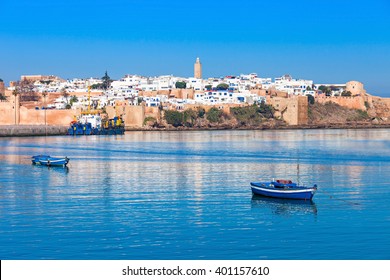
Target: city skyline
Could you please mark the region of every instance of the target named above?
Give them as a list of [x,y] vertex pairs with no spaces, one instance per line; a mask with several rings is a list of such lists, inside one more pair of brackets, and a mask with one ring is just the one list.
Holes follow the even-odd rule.
[[119,79],[126,73],[148,76],[171,75],[187,77],[193,76],[193,65],[196,58],[201,57],[203,78],[224,76],[255,72],[261,77],[278,77],[288,73],[297,78],[310,79],[317,83],[344,83],[351,80],[363,82],[368,92],[375,95],[390,96],[390,86],[387,82],[390,72],[390,39],[388,35],[390,4],[385,0],[361,1],[324,1],[317,3],[305,0],[291,2],[283,0],[276,3],[263,3],[259,1],[247,1],[243,4],[228,0],[207,2],[202,0],[192,3],[173,1],[134,1],[115,0],[110,2],[83,0],[55,1],[40,0],[32,2],[23,0],[15,2],[7,1],[1,5],[4,10],[0,19],[0,78],[7,82],[19,79],[21,75],[36,74],[57,75],[63,78],[73,78],[102,77],[107,70],[112,79]]

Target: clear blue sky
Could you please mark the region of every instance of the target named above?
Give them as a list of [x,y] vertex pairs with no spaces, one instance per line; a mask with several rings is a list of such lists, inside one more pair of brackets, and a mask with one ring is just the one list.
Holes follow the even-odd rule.
[[105,70],[115,80],[126,74],[137,74],[149,76],[169,74],[186,77],[193,76],[193,65],[197,56],[202,60],[204,78],[255,72],[262,77],[277,77],[287,73],[296,78],[312,79],[316,83],[344,83],[350,80],[357,80],[364,83],[369,93],[390,97],[390,0],[351,1],[321,0],[316,1],[302,0],[297,1],[287,0],[270,1],[248,0],[244,1],[218,0],[179,1],[167,0],[113,0],[109,1],[93,0],[0,0],[0,77],[6,82],[19,79],[22,74],[51,74],[66,78],[103,77]]

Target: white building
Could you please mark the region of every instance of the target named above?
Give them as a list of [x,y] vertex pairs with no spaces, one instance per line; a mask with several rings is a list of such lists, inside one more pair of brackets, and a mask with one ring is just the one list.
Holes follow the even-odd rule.
[[313,87],[313,81],[311,80],[304,80],[300,79],[298,80],[294,79],[289,75],[284,75],[284,76],[277,78],[275,78],[275,82],[274,85],[275,89],[281,91],[286,92],[290,95],[305,95],[305,92],[309,87],[310,91]]

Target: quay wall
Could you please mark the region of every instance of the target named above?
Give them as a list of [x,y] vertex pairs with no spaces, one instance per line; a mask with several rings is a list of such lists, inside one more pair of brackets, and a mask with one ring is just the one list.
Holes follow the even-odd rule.
[[52,126],[32,125],[0,125],[0,137],[4,137],[33,136],[58,135],[65,135],[67,132],[68,127],[66,126]]

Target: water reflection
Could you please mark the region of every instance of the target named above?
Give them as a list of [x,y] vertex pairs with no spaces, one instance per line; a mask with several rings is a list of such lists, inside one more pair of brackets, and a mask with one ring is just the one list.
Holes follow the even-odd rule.
[[291,215],[300,214],[310,214],[317,215],[317,209],[316,205],[313,201],[307,200],[295,200],[272,198],[255,195],[252,196],[251,204],[252,208],[266,208],[271,209],[274,214],[287,216]]
[[[389,190],[390,158],[390,130],[351,131],[341,130],[292,130],[288,131],[216,131],[178,132],[129,132],[119,137],[47,137],[0,139],[0,255],[13,259],[111,259],[222,259],[226,258],[239,259],[277,259],[281,257],[288,259],[388,259],[390,250],[388,240],[390,229],[390,194]],[[256,196],[251,199],[249,181],[265,181],[271,178],[285,178],[311,185],[315,183],[319,188],[313,202],[275,199]],[[37,154],[66,155],[71,159],[67,169],[31,165],[31,156]],[[284,238],[274,238],[277,233]]]
[[34,167],[32,168],[37,168],[39,171],[39,169],[43,170],[47,170],[54,173],[66,174],[69,173],[69,167],[67,166],[63,167],[57,166],[48,166],[40,165],[30,164]]

